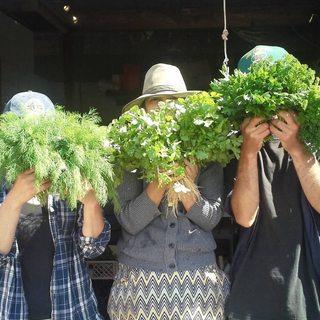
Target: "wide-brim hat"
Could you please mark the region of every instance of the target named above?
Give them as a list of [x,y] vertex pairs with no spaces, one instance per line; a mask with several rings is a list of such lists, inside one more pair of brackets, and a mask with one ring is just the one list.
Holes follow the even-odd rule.
[[279,59],[283,59],[286,54],[288,54],[288,53],[284,48],[277,46],[258,45],[252,49],[244,55],[241,58],[238,63],[238,69],[242,71],[243,72],[248,72],[248,68],[252,65],[251,64],[267,58],[272,57],[270,60],[275,61]]
[[122,112],[126,112],[132,107],[136,105],[140,107],[145,99],[149,97],[154,97],[158,96],[169,95],[175,98],[184,97],[199,92],[194,90],[187,90],[187,88],[181,73],[179,69],[175,66],[162,63],[154,65],[146,72],[143,88],[142,95],[128,103],[123,107]]
[[35,114],[41,114],[45,113],[49,111],[56,111],[53,102],[45,95],[41,93],[32,91],[27,91],[25,92],[21,92],[16,94],[9,100],[4,109],[3,112],[11,112],[16,114],[20,116],[24,115],[27,113],[32,112]]

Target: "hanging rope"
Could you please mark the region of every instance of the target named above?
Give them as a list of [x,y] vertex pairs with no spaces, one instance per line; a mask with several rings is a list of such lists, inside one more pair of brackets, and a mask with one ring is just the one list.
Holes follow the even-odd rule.
[[224,42],[224,55],[225,57],[223,63],[225,66],[228,73],[229,75],[229,69],[228,62],[229,60],[227,54],[227,42],[229,33],[228,32],[227,28],[226,11],[226,0],[223,0],[223,5],[224,23],[224,29],[222,34],[222,38]]

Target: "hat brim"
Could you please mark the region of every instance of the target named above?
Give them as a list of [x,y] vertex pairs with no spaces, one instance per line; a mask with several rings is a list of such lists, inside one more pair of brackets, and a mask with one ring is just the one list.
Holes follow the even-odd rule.
[[202,91],[190,91],[180,92],[166,91],[162,91],[162,92],[151,94],[146,94],[142,95],[128,103],[123,107],[122,112],[123,113],[129,110],[130,110],[130,108],[136,105],[140,107],[146,98],[150,97],[154,97],[166,95],[169,95],[175,98],[184,98],[188,96],[196,93],[200,93]]

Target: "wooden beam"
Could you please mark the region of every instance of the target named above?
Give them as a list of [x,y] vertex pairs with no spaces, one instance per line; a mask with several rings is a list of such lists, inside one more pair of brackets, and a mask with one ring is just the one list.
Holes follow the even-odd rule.
[[35,12],[43,18],[50,24],[59,31],[63,33],[67,33],[71,24],[62,14],[58,12],[50,1],[44,0],[25,0],[21,1],[21,11],[28,12]]
[[44,0],[39,0],[39,3],[37,8],[36,11],[45,19],[58,30],[63,33],[65,33],[69,32],[69,31],[71,24],[66,18],[62,13],[61,9],[61,13],[57,11],[50,1]]
[[[223,28],[223,15],[222,8],[182,8],[179,14],[175,14],[158,11],[127,10],[105,11],[82,16],[79,13],[79,19],[78,28],[86,31],[119,30],[162,30],[185,29],[200,29]],[[308,25],[311,15],[317,11],[320,7],[302,5],[270,6],[267,5],[263,6],[253,6],[231,7],[227,8],[227,28],[248,27],[275,27],[298,26]]]

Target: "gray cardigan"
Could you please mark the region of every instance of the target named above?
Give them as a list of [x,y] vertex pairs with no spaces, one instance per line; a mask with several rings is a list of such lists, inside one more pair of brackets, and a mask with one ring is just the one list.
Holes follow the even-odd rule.
[[201,200],[194,204],[187,213],[184,208],[174,216],[168,209],[168,204],[165,197],[158,208],[146,194],[147,183],[139,177],[138,173],[124,172],[124,182],[117,188],[119,195],[122,209],[121,213],[116,214],[118,220],[122,227],[122,236],[118,242],[119,254],[119,262],[125,265],[161,272],[170,272],[180,270],[191,270],[214,263],[216,259],[215,254],[216,245],[211,231],[221,219],[223,211],[221,204],[223,189],[223,171],[220,163],[214,162],[200,169],[195,181],[201,193]]

